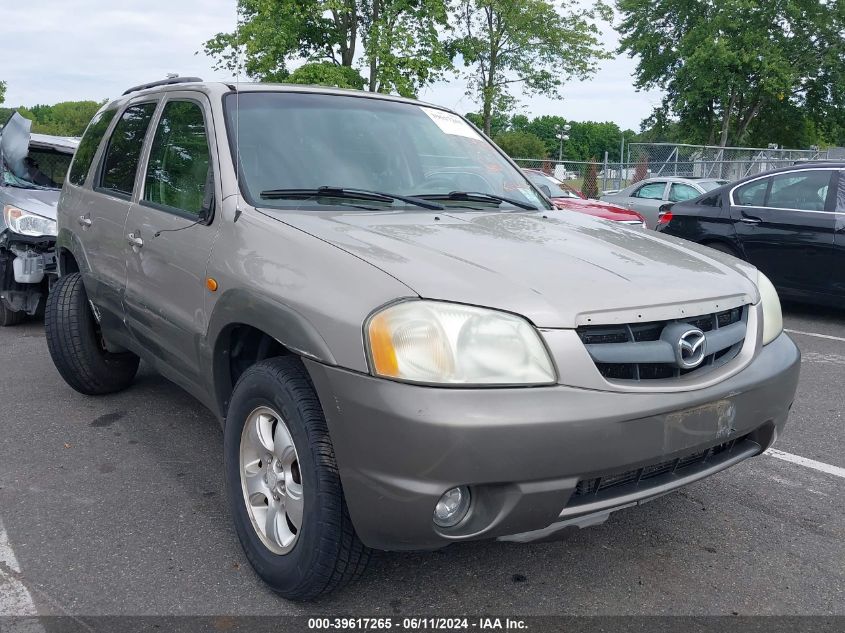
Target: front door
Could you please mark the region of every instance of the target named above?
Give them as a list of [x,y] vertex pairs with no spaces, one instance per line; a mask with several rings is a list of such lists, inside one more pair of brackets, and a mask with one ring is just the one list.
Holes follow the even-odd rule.
[[834,222],[833,203],[835,195],[830,183],[835,170],[819,168],[780,173],[769,177],[748,182],[733,190],[731,212],[738,238],[749,261],[765,273],[777,287],[798,298],[829,293],[831,289],[834,246]]
[[169,376],[184,386],[200,385],[198,340],[206,332],[207,322],[204,306],[206,295],[206,266],[219,223],[213,220],[214,201],[217,197],[215,171],[216,147],[208,142],[213,138],[209,105],[205,96],[198,93],[169,92],[156,124],[147,159],[143,166],[144,174],[138,203],[130,211],[126,227],[134,241],[126,249],[127,277],[124,303],[128,327],[139,343],[171,371]]

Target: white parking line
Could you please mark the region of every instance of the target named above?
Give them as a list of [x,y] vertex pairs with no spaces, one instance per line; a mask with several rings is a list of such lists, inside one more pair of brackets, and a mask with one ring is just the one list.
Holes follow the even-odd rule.
[[812,469],[842,478],[845,478],[845,468],[835,466],[803,457],[795,455],[775,449],[768,449],[764,454],[789,462],[804,466]]
[[18,578],[21,572],[4,527],[0,520],[0,616],[29,616],[38,615],[31,595],[25,586]]
[[823,334],[802,331],[789,329],[784,329],[784,331],[791,334],[795,334],[831,340],[837,340],[835,341],[845,342],[845,337],[841,337]]

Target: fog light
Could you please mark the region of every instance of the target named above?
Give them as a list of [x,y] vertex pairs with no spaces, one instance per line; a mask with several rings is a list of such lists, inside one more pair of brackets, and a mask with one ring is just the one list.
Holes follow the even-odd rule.
[[451,527],[457,525],[466,515],[468,511],[470,503],[470,494],[469,489],[465,486],[460,486],[451,489],[444,493],[437,503],[434,512],[434,523],[441,527]]

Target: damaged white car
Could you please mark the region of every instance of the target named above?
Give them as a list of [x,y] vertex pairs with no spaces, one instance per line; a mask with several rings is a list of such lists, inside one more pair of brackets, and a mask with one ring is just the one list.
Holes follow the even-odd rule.
[[67,171],[79,139],[38,134],[31,134],[31,122],[16,112],[0,130],[0,203],[3,212],[0,218],[0,327],[18,324],[28,315],[35,315],[43,310],[50,285],[56,274],[55,244],[56,236],[56,208]]

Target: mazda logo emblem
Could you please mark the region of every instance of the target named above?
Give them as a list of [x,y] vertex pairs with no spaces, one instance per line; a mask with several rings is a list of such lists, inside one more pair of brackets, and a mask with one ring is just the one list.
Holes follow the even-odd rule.
[[681,334],[677,343],[676,356],[677,363],[681,369],[693,369],[699,366],[703,361],[706,355],[706,335],[698,328],[690,327]]

